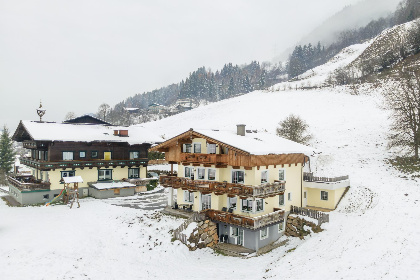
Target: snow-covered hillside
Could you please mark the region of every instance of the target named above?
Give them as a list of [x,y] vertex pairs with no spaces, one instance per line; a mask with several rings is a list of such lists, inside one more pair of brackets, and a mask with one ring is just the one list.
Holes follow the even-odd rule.
[[[274,134],[277,123],[291,113],[299,115],[306,120],[313,135],[313,145],[318,151],[312,162],[313,171],[321,175],[350,175],[351,188],[337,209],[330,213],[330,222],[322,226],[327,230],[302,240],[290,239],[288,244],[257,258],[241,259],[215,255],[210,249],[191,252],[177,241],[171,242],[170,231],[183,221],[145,209],[134,209],[112,205],[112,200],[82,199],[80,209],[69,209],[65,206],[9,208],[0,199],[0,278],[9,279],[268,279],[417,279],[420,272],[420,185],[418,180],[408,179],[384,162],[385,158],[393,156],[386,150],[386,139],[390,113],[382,109],[380,90],[369,90],[369,86],[360,89],[361,95],[350,95],[354,91],[344,87],[310,90],[299,90],[259,91],[208,105],[158,121],[142,125],[167,138],[177,135],[189,129],[211,129],[236,130],[236,124],[246,124],[249,129],[266,130]],[[362,46],[353,46],[356,51]],[[281,84],[275,88],[283,89]]]

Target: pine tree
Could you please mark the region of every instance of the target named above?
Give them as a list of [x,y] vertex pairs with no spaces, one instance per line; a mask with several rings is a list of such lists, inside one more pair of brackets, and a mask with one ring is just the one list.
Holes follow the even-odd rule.
[[4,182],[4,175],[8,173],[12,168],[15,160],[15,156],[16,154],[13,148],[13,142],[9,134],[9,132],[6,126],[4,126],[3,131],[0,137],[0,180]]

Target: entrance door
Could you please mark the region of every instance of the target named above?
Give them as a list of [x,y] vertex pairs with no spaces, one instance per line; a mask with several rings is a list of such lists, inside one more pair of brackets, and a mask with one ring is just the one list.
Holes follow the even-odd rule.
[[303,195],[303,207],[306,207],[307,205],[307,192],[305,191]]
[[104,152],[104,160],[111,160],[111,152]]
[[244,230],[240,228],[238,231],[237,245],[243,246]]
[[211,194],[202,194],[201,201],[202,199],[202,210],[209,209],[211,208]]

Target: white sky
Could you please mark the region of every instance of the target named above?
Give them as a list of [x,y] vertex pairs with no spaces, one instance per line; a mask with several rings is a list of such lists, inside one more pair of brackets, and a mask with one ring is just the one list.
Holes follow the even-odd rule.
[[97,111],[98,106],[104,102],[113,105],[132,95],[178,82],[198,67],[205,66],[215,70],[230,62],[241,64],[256,60],[260,61],[271,60],[274,56],[293,44],[327,18],[347,5],[355,3],[360,0],[259,0],[200,1],[194,0],[161,1],[125,0],[38,0],[0,0],[0,90],[1,96],[0,119],[13,133],[20,119],[37,120],[36,110],[41,99],[47,111],[44,120],[61,122],[67,112],[72,111],[78,115]]

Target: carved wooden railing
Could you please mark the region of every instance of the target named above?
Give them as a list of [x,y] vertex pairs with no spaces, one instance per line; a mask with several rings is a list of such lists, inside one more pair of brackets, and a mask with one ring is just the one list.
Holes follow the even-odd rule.
[[256,229],[272,224],[284,221],[284,210],[279,210],[271,213],[256,217],[248,217],[227,212],[216,210],[208,209],[203,211],[208,219],[215,221],[222,222],[229,224],[247,228],[252,229]]
[[40,180],[35,179],[33,176],[29,176],[9,175],[7,177],[8,182],[13,186],[21,190],[49,190],[50,188],[51,183],[47,182],[43,182]]
[[229,195],[247,197],[259,197],[263,198],[269,196],[273,196],[283,194],[285,190],[285,181],[280,181],[272,183],[268,183],[257,186],[251,186],[239,184],[223,182],[208,181],[196,180],[192,180],[188,178],[169,176],[160,176],[160,184],[165,187],[180,188],[184,190],[205,192],[210,193],[214,193],[217,195],[227,194]]
[[112,167],[121,166],[134,166],[147,165],[148,159],[123,160],[95,160],[77,161],[79,160],[69,161],[52,162],[35,160],[28,158],[21,158],[20,161],[23,164],[41,170],[59,169],[74,168],[87,168],[91,169],[95,167],[105,167],[114,166]]
[[303,180],[307,182],[336,182],[346,180],[350,179],[349,178],[349,176],[330,177],[325,177],[313,176],[313,173],[305,172],[303,174]]
[[228,155],[216,154],[211,154],[191,153],[181,153],[181,162],[188,163],[202,163],[223,164],[227,164],[228,162]]
[[329,214],[324,213],[320,211],[315,210],[301,207],[291,205],[290,213],[292,214],[296,214],[310,217],[311,218],[318,220],[318,225],[320,226],[322,223],[329,222]]

